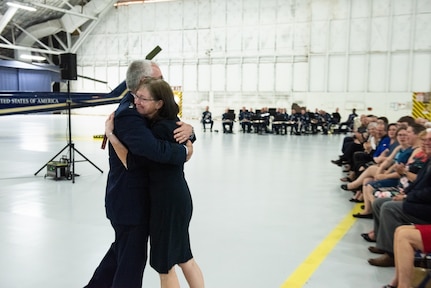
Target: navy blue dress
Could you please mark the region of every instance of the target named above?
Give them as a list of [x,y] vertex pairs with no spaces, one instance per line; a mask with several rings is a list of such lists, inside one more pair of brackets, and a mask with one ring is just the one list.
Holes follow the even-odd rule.
[[[156,162],[147,160],[145,165],[147,165],[149,175],[150,207],[150,242],[151,246],[150,255],[150,265],[159,273],[167,273],[174,265],[186,262],[193,258],[190,246],[189,235],[189,225],[192,214],[192,201],[190,191],[184,175],[184,165],[179,165],[163,164]],[[151,125],[150,128],[156,138],[175,143],[173,136],[173,131],[178,127],[175,120],[159,120]],[[133,169],[132,164],[137,158],[132,159],[128,157],[129,164],[129,169]]]

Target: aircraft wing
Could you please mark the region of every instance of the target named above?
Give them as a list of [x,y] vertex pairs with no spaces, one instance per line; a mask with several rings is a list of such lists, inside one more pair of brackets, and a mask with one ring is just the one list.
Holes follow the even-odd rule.
[[60,111],[68,108],[69,102],[72,110],[74,108],[90,107],[109,104],[119,103],[123,97],[127,94],[128,90],[124,81],[109,93],[100,93],[48,92],[0,92],[0,116],[41,112]]

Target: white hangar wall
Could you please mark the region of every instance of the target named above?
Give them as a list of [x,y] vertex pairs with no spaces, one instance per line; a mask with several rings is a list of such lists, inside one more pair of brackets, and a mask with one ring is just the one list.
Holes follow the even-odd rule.
[[[343,117],[347,117],[352,108],[356,108],[360,113],[386,115],[393,122],[401,115],[411,114],[411,96],[413,91],[431,91],[431,1],[427,0],[205,0],[178,0],[169,2],[124,6],[112,9],[98,25],[77,52],[79,74],[108,81],[111,89],[124,79],[127,66],[132,60],[141,59],[158,44],[163,49],[155,59],[160,65],[167,81],[174,86],[181,86],[183,90],[183,117],[199,117],[204,106],[209,105],[214,115],[221,115],[226,107],[237,110],[243,106],[259,109],[263,107],[286,107],[289,112],[292,102],[313,110],[317,108],[331,112],[338,106]],[[74,90],[106,90],[106,85],[80,79],[71,84]]]

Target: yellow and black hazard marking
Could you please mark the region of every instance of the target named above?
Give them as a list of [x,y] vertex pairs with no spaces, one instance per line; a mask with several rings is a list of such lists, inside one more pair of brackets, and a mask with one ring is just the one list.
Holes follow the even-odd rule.
[[413,105],[412,110],[412,115],[415,119],[419,118],[423,118],[428,120],[431,121],[431,92],[414,92],[412,98]]

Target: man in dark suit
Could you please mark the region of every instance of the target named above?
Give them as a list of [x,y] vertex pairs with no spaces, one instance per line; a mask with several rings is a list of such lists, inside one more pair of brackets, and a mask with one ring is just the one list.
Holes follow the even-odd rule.
[[206,105],[205,110],[202,114],[202,118],[201,121],[203,125],[204,131],[205,133],[206,129],[206,125],[209,124],[210,126],[210,130],[212,133],[212,130],[214,122],[212,119],[212,114],[209,110],[209,106],[207,106]]
[[[123,165],[113,149],[112,145],[109,145],[109,158],[110,170],[108,175],[105,199],[106,214],[115,232],[115,240],[97,268],[86,288],[121,288],[125,287],[129,288],[142,287],[142,279],[147,257],[147,244],[149,232],[149,222],[150,202],[149,198],[147,172],[145,168],[141,169],[127,170]],[[141,80],[146,77],[162,78],[161,71],[157,65],[149,61],[133,61],[127,70],[126,83],[130,92],[125,95],[116,111],[114,120],[115,126],[114,134],[119,138],[132,154],[142,156],[154,161],[176,165],[182,165],[190,155],[186,155],[192,152],[191,146],[187,148],[182,145],[156,139],[148,128],[147,120],[137,112],[134,103],[134,92],[138,87]],[[193,134],[191,126],[183,123],[180,128],[174,131],[176,140],[181,143]]]

